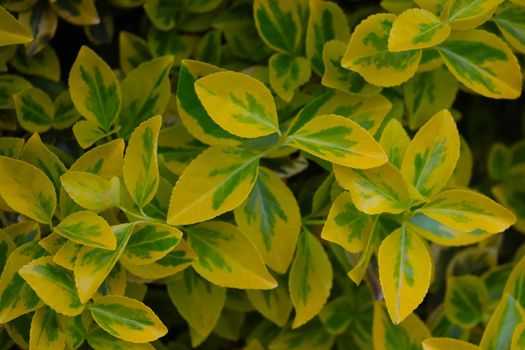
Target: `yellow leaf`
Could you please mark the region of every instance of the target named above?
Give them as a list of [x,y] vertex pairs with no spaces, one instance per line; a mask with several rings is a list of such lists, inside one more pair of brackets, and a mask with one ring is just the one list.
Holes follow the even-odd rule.
[[53,261],[57,264],[69,270],[74,271],[74,265],[77,255],[82,247],[82,245],[71,241],[66,241],[60,248],[53,257]]
[[0,46],[19,44],[27,43],[32,41],[32,36],[30,32],[15,19],[7,10],[0,6]]
[[70,169],[72,171],[83,171],[92,173],[107,179],[121,175],[122,170],[124,147],[125,145],[123,139],[117,139],[104,144],[94,147],[79,157],[72,165]]
[[495,8],[505,0],[450,0],[445,8],[443,15],[443,17],[447,19],[453,29],[466,30],[472,29],[480,25],[490,18]]
[[398,120],[392,118],[385,127],[381,135],[379,142],[388,157],[389,163],[395,166],[399,169],[401,166],[402,161],[407,148],[410,142],[410,138],[401,124]]
[[73,125],[73,133],[77,141],[81,147],[85,149],[90,147],[97,141],[98,141],[106,136],[110,135],[110,132],[106,132],[100,128],[97,124],[92,122],[88,120],[80,120]]
[[81,0],[74,3],[63,3],[59,1],[52,1],[51,4],[52,7],[57,13],[61,18],[73,24],[78,25],[95,25],[100,23],[100,19],[96,8],[93,0]]
[[30,132],[41,133],[50,129],[52,125],[55,114],[55,107],[53,102],[47,93],[40,89],[36,88],[31,88],[13,95],[13,97],[18,121],[23,128]]
[[480,347],[463,341],[451,338],[429,338],[424,340],[422,344],[423,346],[423,350],[453,350],[451,349],[458,350],[480,350]]
[[92,212],[88,211],[79,211],[68,216],[61,221],[58,225],[54,227],[54,232],[55,232],[73,241],[84,245],[106,249],[113,250],[116,248],[116,240],[112,230],[108,223],[103,218]]
[[[525,322],[523,322],[517,326],[514,331],[512,338],[511,350],[522,350],[525,344]],[[432,350],[434,349],[429,349]],[[470,349],[465,349],[468,350]],[[476,349],[471,349],[474,350]]]
[[277,53],[270,57],[268,64],[269,70],[269,77],[270,85],[277,95],[285,101],[290,102],[294,95],[296,89],[310,80],[311,72],[310,63],[305,57],[293,56]]
[[287,281],[282,278],[277,278],[279,284],[276,289],[268,290],[246,290],[247,297],[254,308],[266,318],[281,327],[284,327],[288,320],[292,309],[292,304],[288,290]]
[[113,207],[118,207],[120,202],[120,183],[118,177],[113,177],[109,181],[97,175],[88,172],[80,171],[69,171],[60,178],[64,188],[71,198],[78,204],[84,208],[98,212]]
[[58,322],[57,314],[51,309],[47,307],[42,307],[34,313],[31,323],[29,339],[30,339],[29,345],[30,349],[41,350],[51,350],[64,349],[66,345],[65,340],[65,336]]
[[379,272],[380,280],[388,312],[393,322],[397,325],[406,318],[423,300],[429,288],[432,268],[432,261],[427,247],[424,241],[416,234],[407,229],[404,224],[402,227],[396,230],[383,240],[379,248],[378,256]]

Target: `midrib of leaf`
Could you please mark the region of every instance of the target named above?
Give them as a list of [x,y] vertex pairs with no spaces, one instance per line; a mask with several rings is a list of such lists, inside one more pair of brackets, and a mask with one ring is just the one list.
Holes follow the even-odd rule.
[[144,324],[136,321],[135,320],[130,318],[126,318],[117,314],[107,311],[102,308],[98,307],[96,305],[91,309],[95,309],[97,314],[101,314],[107,317],[109,319],[115,320],[119,321],[113,323],[120,327],[127,325],[125,324],[131,324],[135,325],[136,328],[140,328],[140,330],[144,330]]
[[400,252],[399,250],[400,257],[400,261],[399,268],[400,272],[399,274],[399,278],[397,282],[396,301],[395,317],[395,321],[398,322],[399,320],[399,314],[400,306],[401,294],[404,294],[401,291],[403,287],[403,283],[405,266],[406,254],[405,248],[406,232],[406,227],[404,223],[401,228],[401,233]]

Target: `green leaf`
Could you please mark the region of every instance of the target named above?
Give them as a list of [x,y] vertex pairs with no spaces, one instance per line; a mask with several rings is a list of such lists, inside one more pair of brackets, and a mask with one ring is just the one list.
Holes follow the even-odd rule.
[[320,322],[316,321],[312,321],[306,325],[297,329],[286,329],[278,334],[274,339],[272,339],[268,346],[268,350],[300,350],[304,349],[313,350],[329,350],[334,348],[334,337],[325,330]]
[[23,138],[7,137],[0,137],[0,155],[3,156],[16,159],[19,159],[25,142]]
[[309,61],[305,57],[291,56],[286,54],[276,53],[270,57],[268,64],[269,72],[270,85],[277,95],[286,102],[290,102],[294,95],[295,90],[310,80],[311,70]]
[[465,328],[471,328],[482,321],[483,313],[485,307],[488,301],[488,292],[483,282],[479,277],[470,275],[456,277],[450,275],[447,279],[447,286],[444,304],[445,313],[450,321]]
[[197,43],[197,37],[192,35],[181,35],[177,29],[174,29],[167,31],[158,30],[151,26],[147,36],[149,45],[154,56],[157,57],[169,55],[173,56],[173,66],[177,67],[180,66],[182,60],[190,57]]
[[220,64],[223,49],[222,45],[222,35],[221,31],[217,30],[211,30],[202,37],[196,50],[195,57],[197,60],[207,62],[214,65]]
[[54,231],[72,241],[85,245],[97,248],[112,250],[116,249],[116,239],[110,226],[103,218],[92,212],[88,211],[79,211],[68,216],[61,221],[58,225],[54,227]]
[[330,334],[337,335],[342,334],[347,328],[352,321],[352,317],[348,312],[352,307],[349,296],[340,296],[327,303],[321,312],[319,317],[324,327]]
[[78,113],[75,109],[70,96],[69,90],[65,90],[55,98],[54,102],[55,108],[55,117],[53,121],[53,128],[61,130],[63,129],[67,129],[73,125],[80,117]]
[[84,344],[88,330],[88,328],[92,322],[92,318],[88,312],[85,312],[75,317],[71,317],[62,315],[58,315],[58,319],[60,327],[64,333],[66,341],[66,344],[69,349],[75,350]]
[[55,114],[55,107],[53,102],[46,92],[37,88],[30,88],[18,93],[13,96],[18,121],[23,128],[30,132],[41,133],[50,129],[52,125]]

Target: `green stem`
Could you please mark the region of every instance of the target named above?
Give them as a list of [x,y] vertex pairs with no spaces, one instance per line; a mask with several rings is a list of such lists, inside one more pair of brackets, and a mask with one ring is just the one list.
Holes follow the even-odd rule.
[[140,208],[141,213],[136,213],[125,208],[121,206],[120,205],[119,209],[128,215],[146,222],[153,222],[158,223],[165,224],[165,222],[159,219],[151,217],[147,215],[143,212],[142,208]]

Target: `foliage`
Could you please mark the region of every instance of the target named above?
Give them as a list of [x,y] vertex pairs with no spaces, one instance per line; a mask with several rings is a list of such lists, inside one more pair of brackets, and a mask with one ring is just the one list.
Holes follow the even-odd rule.
[[[0,13],[0,348],[59,349],[232,349],[349,349],[404,350],[482,349],[513,350],[525,348],[525,259],[521,233],[525,233],[525,144],[518,135],[524,100],[493,103],[490,99],[515,100],[521,96],[525,42],[525,3],[520,0],[387,0],[380,1],[260,0],[3,0]],[[83,36],[73,26],[83,26]]]

